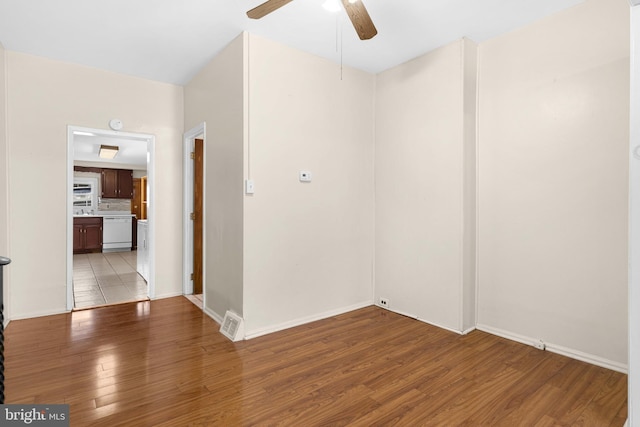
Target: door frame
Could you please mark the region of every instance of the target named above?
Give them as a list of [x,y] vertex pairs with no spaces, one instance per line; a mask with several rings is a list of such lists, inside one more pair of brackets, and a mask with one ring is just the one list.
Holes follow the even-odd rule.
[[[183,169],[183,230],[183,294],[188,295],[193,294],[193,282],[190,277],[193,269],[193,223],[191,220],[190,215],[193,210],[194,202],[193,194],[194,190],[194,165],[191,157],[191,153],[194,149],[194,142],[196,138],[203,139],[203,156],[206,160],[206,123],[202,122],[193,128],[184,133],[183,140],[184,151],[183,152],[183,160],[184,164]],[[206,294],[205,290],[206,274],[206,239],[203,238],[203,248],[202,252],[203,258],[202,268],[203,296],[203,310],[206,306]],[[203,219],[206,218],[206,165],[203,161]],[[206,221],[203,220],[203,236],[206,236]]]
[[629,337],[628,376],[629,380],[628,391],[628,413],[627,426],[640,425],[640,364],[637,359],[640,354],[640,203],[640,120],[638,116],[640,109],[640,0],[631,0],[631,49],[630,56],[631,60],[630,105],[629,185],[629,297],[629,322],[628,331]]
[[78,132],[90,133],[101,136],[115,137],[138,140],[147,144],[148,208],[148,220],[149,262],[148,297],[153,300],[155,296],[155,190],[155,136],[151,134],[124,132],[68,125],[67,130],[67,201],[66,205],[67,217],[66,291],[66,305],[68,312],[74,309],[73,293],[73,211],[72,207],[74,171],[74,134]]

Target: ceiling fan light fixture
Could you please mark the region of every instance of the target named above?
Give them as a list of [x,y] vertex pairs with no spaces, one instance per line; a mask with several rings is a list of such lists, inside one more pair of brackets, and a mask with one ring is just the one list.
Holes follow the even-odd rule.
[[323,3],[322,7],[326,10],[332,13],[336,13],[340,11],[342,9],[338,0],[327,0]]
[[101,145],[99,151],[99,157],[105,159],[112,159],[117,155],[119,148],[118,146]]
[[[343,8],[351,21],[358,36],[361,40],[368,40],[372,38],[377,34],[377,30],[362,1],[358,0],[341,0],[342,4],[341,9],[339,0],[325,0],[322,8],[335,13],[339,12]],[[265,2],[248,11],[247,16],[253,19],[259,19],[289,3],[294,0],[266,0]]]

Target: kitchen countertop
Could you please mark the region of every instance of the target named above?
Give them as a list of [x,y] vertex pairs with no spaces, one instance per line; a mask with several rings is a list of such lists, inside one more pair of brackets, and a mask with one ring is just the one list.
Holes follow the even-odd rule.
[[79,218],[84,217],[134,217],[135,215],[136,214],[121,212],[117,212],[113,211],[115,212],[99,212],[92,214],[74,214],[73,216],[74,218],[79,217]]

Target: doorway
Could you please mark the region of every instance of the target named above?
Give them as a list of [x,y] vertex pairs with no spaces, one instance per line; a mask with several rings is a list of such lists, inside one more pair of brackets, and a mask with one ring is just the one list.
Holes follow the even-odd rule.
[[202,123],[184,134],[184,212],[183,227],[184,231],[183,246],[184,257],[183,262],[183,292],[191,301],[202,309],[206,308],[205,269],[204,263],[205,255],[205,245],[204,241],[205,231],[205,205],[204,201],[205,187],[205,172],[204,168],[205,148],[205,124]]
[[[107,130],[68,126],[67,193],[67,309],[88,308],[93,305],[108,304],[155,297],[155,251],[154,247],[155,225],[154,199],[155,139],[153,135],[111,131]],[[78,242],[77,223],[100,222],[101,232],[107,219],[114,223],[123,222],[128,213],[128,226],[131,231],[131,240],[118,245],[112,252],[103,252],[103,234],[99,233],[100,242],[97,246],[78,249]],[[139,189],[146,197],[145,204],[147,215],[145,235],[146,259],[146,276],[140,278],[137,252],[130,250],[135,246],[133,241],[135,220],[131,215],[133,184],[129,190],[127,183],[137,171],[137,176],[144,175],[147,179],[145,189]],[[109,184],[109,189],[98,187],[91,206],[77,207],[73,189],[77,175],[93,176],[100,184]],[[110,198],[102,192],[111,190],[111,180],[101,178],[103,171],[107,179],[116,171],[120,174],[127,171],[128,180],[123,178],[122,184],[117,187],[129,195]],[[99,158],[97,153],[101,145],[119,147],[118,153],[112,161]],[[86,276],[78,290],[82,300],[87,295],[87,302],[76,307],[74,296],[74,266],[77,280],[79,274]],[[96,284],[95,288],[90,288],[92,280]]]
[[202,282],[203,258],[202,260],[203,240],[203,159],[204,140],[201,138],[195,138],[194,143],[193,159],[194,169],[193,194],[194,202],[192,220],[194,224],[193,243],[193,294],[198,295],[203,293]]

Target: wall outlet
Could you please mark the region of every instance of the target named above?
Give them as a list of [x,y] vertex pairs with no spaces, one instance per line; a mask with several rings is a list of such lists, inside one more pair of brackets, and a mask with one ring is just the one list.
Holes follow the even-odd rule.
[[388,309],[390,304],[389,299],[381,297],[379,300],[379,306]]
[[538,349],[541,350],[545,350],[546,348],[546,344],[541,340],[537,340],[539,341],[534,342],[534,346]]
[[300,182],[311,182],[312,180],[312,173],[309,171],[299,171],[299,178]]

